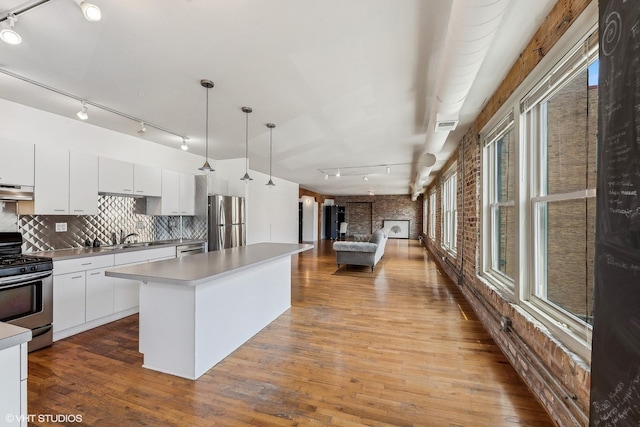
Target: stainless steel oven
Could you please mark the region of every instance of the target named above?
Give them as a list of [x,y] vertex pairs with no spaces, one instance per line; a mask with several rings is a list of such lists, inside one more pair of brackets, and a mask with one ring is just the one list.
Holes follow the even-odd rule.
[[20,233],[0,233],[0,321],[31,329],[33,338],[29,343],[29,352],[52,344],[53,300],[52,262],[50,258],[35,257],[21,254],[21,247],[22,239]]

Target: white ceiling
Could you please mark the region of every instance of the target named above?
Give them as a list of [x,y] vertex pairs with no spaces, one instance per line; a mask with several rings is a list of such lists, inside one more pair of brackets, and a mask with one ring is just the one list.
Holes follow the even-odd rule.
[[[74,0],[52,0],[22,14],[16,26],[24,41],[19,47],[0,43],[0,68],[73,95],[147,121],[189,138],[190,151],[205,156],[205,91],[199,80],[210,79],[216,84],[210,91],[209,157],[216,159],[245,157],[245,116],[240,107],[253,107],[249,120],[249,156],[251,169],[269,173],[269,137],[266,122],[276,123],[273,133],[273,175],[299,183],[304,188],[330,195],[381,194],[407,194],[424,144],[427,120],[449,17],[452,0],[90,0],[101,8],[103,19],[95,24],[84,20]],[[444,162],[556,1],[552,0],[511,0],[489,53],[462,108],[459,124],[438,156],[435,172]],[[0,73],[0,97],[74,119],[81,103]],[[135,135],[140,124],[90,106],[90,124]],[[180,149],[181,138],[148,127],[145,139]],[[0,0],[0,17],[26,3],[20,0]],[[325,180],[320,170],[328,169],[332,175],[340,167],[342,177]]]

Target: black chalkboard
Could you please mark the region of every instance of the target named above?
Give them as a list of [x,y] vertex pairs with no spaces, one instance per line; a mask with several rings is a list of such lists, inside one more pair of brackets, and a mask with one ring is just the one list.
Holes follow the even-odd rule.
[[640,200],[637,195],[640,190],[640,2],[636,0],[601,0],[599,4],[600,52],[599,85],[598,173],[596,219],[596,247],[590,415],[590,427],[616,426],[640,426]]

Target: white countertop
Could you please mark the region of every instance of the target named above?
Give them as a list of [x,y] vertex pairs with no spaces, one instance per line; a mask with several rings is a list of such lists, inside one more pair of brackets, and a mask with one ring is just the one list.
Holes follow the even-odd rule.
[[28,329],[2,322],[0,322],[0,350],[16,346],[27,342],[32,339],[32,331]]
[[106,271],[105,276],[137,280],[144,282],[164,283],[178,285],[195,286],[206,282],[274,259],[292,255],[314,248],[311,244],[260,243],[227,249],[167,260],[153,262],[126,267],[110,269]]

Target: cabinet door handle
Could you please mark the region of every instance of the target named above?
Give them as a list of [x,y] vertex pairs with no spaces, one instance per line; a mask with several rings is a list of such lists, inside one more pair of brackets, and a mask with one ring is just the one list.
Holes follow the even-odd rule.
[[74,209],[74,212],[84,212],[84,210],[82,209]]
[[83,277],[84,276],[79,275],[81,276],[72,276],[71,279],[79,279]]
[[128,192],[132,192],[132,190],[130,189],[125,189],[127,188],[123,189],[123,191]]
[[101,275],[101,272],[93,272],[95,273],[90,273],[91,276],[100,275]]
[[65,209],[54,209],[54,212],[64,212],[67,210]]
[[92,265],[92,262],[87,262],[89,263],[82,263],[81,265],[83,266]]

